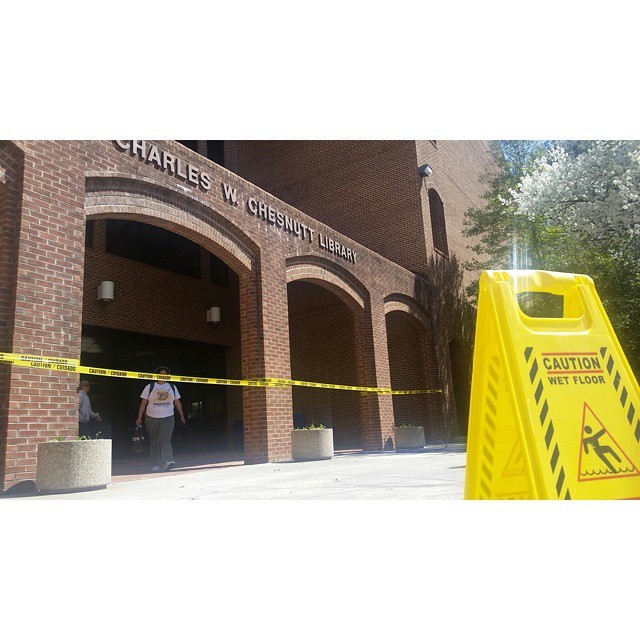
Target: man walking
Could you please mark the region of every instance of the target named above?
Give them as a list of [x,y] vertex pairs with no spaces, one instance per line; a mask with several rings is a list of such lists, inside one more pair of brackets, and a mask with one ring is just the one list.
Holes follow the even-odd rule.
[[[175,407],[184,426],[185,419],[179,393],[175,385],[167,381],[159,379],[145,386],[141,396],[141,401],[135,426],[140,426],[146,409],[145,425],[149,436],[152,471],[159,471],[162,465],[162,471],[168,471],[175,465],[171,441],[175,424],[174,413]],[[161,375],[170,375],[170,370],[166,367],[158,367],[154,373]]]

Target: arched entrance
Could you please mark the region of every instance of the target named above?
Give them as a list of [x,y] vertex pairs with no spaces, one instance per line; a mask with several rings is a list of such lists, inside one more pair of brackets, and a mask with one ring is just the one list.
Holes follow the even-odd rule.
[[[429,324],[429,318],[415,302],[404,296],[389,296],[385,302],[386,322],[390,372],[392,388],[399,390],[422,390],[437,389],[441,386],[436,356]],[[410,424],[424,427],[425,437],[427,441],[443,438],[446,432],[441,394],[393,395],[395,425]]]
[[[158,365],[168,366],[174,374],[238,379],[242,377],[241,349],[240,282],[248,279],[257,253],[245,237],[223,217],[197,203],[144,181],[93,179],[88,182],[81,361],[86,365],[137,371],[153,371]],[[176,454],[235,452],[242,458],[243,444],[243,405],[241,388],[200,384],[178,384],[187,421],[186,428],[176,427],[173,440]],[[106,435],[112,435],[114,457],[126,458],[136,455],[131,439],[142,383],[95,376],[93,391],[94,410],[101,409]],[[113,302],[98,301],[96,294],[99,283],[106,279],[115,283]],[[220,311],[220,322],[208,322],[207,310],[216,306]]]
[[[360,283],[350,278],[333,264],[316,258],[289,260],[287,269],[291,373],[292,379],[355,386],[364,385],[360,363],[362,356],[363,317],[365,313],[366,294]],[[293,387],[293,415],[294,427],[319,422],[334,429],[334,449],[339,450],[363,448],[362,419],[362,402],[359,392],[340,390]]]

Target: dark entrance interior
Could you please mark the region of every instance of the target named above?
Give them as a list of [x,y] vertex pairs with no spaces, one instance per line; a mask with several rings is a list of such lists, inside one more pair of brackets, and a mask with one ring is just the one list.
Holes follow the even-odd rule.
[[[292,379],[357,386],[356,349],[354,334],[354,316],[350,308],[332,292],[314,283],[305,281],[294,281],[288,285],[289,319]],[[333,429],[334,445],[335,450],[362,448],[358,392],[300,387],[292,388],[294,426],[300,427],[313,423],[321,423]]]
[[[85,366],[144,372],[153,372],[157,366],[168,366],[173,374],[206,377],[226,377],[226,348],[221,346],[90,326],[83,326],[81,360]],[[183,428],[177,419],[173,439],[175,454],[236,449],[233,434],[227,430],[227,391],[225,387],[203,384],[177,383],[187,423]],[[135,380],[83,375],[92,382],[91,397],[93,409],[101,414],[103,435],[112,437],[114,458],[126,458],[136,455],[131,444],[141,394],[146,382]]]

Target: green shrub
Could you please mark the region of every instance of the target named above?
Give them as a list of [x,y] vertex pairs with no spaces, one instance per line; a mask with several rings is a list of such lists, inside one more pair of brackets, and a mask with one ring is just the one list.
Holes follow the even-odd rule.
[[307,425],[300,427],[294,427],[295,430],[319,430],[327,428],[324,425],[320,424],[317,425],[313,423],[309,424],[311,425]]
[[49,442],[58,442],[70,440],[85,440],[98,439],[102,439],[101,432],[97,432],[94,438],[89,438],[85,435],[72,437],[58,436],[52,438]]

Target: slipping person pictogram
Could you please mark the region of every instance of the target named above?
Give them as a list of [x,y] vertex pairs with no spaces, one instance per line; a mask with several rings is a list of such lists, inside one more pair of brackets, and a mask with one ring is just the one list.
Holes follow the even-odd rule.
[[[589,435],[583,438],[583,445],[585,454],[589,454],[589,446],[591,446],[593,451],[604,463],[612,473],[618,473],[623,469],[616,469],[605,456],[610,453],[618,463],[621,463],[621,459],[610,446],[602,445],[599,441],[600,437],[606,434],[606,430],[603,427],[601,430],[593,435]],[[586,434],[591,434],[594,430],[587,424],[584,429]]]
[[610,432],[588,404],[584,403],[583,407],[582,430],[582,436],[580,446],[579,481],[590,480],[609,479],[640,475],[640,472],[627,455],[620,444],[616,441]]

